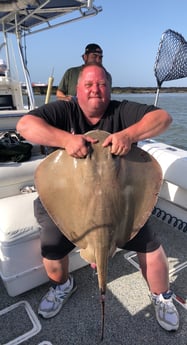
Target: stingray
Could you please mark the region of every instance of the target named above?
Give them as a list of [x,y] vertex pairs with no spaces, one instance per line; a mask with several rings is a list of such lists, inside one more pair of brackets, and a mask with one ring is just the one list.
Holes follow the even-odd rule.
[[161,169],[157,161],[148,153],[134,145],[128,154],[123,156],[118,156],[111,154],[110,147],[102,147],[102,143],[109,134],[108,132],[98,130],[91,131],[85,134],[99,140],[92,145],[91,143],[89,153],[85,159],[78,159],[68,155],[64,149],[58,149],[43,160],[38,167],[35,174],[35,183],[42,203],[50,216],[64,235],[80,249],[80,255],[88,262],[97,266],[98,284],[100,292],[102,309],[102,322],[101,339],[103,339],[104,321],[104,302],[106,290],[108,258],[114,254],[117,248],[123,248],[126,243],[136,235],[145,223],[151,214],[156,203],[162,180],[162,176]]

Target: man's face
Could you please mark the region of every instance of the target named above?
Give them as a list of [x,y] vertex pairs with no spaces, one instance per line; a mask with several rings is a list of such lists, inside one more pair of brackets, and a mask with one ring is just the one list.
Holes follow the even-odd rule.
[[97,53],[88,53],[90,54],[85,54],[84,57],[85,64],[91,63],[95,62],[102,65],[102,60],[103,56],[101,54]]
[[98,66],[87,66],[83,71],[81,76],[78,81],[77,90],[77,94],[78,102],[86,117],[89,118],[101,118],[105,111],[109,103],[110,99],[110,86],[108,81],[104,70]]

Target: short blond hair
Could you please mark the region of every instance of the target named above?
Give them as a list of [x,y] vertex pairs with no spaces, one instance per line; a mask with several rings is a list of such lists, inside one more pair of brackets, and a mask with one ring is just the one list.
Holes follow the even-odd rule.
[[105,73],[106,78],[109,83],[110,81],[109,76],[106,70],[103,65],[100,64],[96,62],[90,62],[90,63],[83,65],[82,66],[80,70],[78,78],[78,82],[76,83],[78,83],[81,77],[83,72],[87,67],[92,66],[96,66],[103,70]]

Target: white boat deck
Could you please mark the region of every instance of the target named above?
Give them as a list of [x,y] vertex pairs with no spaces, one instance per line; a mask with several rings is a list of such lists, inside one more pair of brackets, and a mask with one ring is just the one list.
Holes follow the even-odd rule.
[[[157,218],[152,216],[152,225],[160,237],[169,259],[171,287],[181,301],[174,300],[180,315],[180,329],[176,332],[166,332],[156,322],[153,308],[149,299],[147,286],[138,269],[136,258],[132,252],[120,251],[110,260],[108,272],[108,280],[105,310],[105,328],[103,345],[132,345],[139,344],[156,345],[160,344],[171,345],[187,345],[187,303],[187,260],[186,252],[187,244],[187,234],[176,229],[162,222]],[[75,293],[57,316],[48,320],[44,320],[37,315],[38,303],[49,287],[48,283],[15,297],[8,296],[5,288],[0,280],[0,344],[48,345],[91,345],[100,344],[101,311],[97,281],[97,277],[90,267],[87,266],[73,272],[78,288],[77,292]]]

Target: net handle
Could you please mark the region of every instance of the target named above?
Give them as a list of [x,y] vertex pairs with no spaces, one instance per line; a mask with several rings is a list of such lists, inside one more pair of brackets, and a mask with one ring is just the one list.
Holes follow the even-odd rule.
[[158,88],[157,89],[155,99],[154,106],[157,106],[159,95],[160,91],[160,87]]

